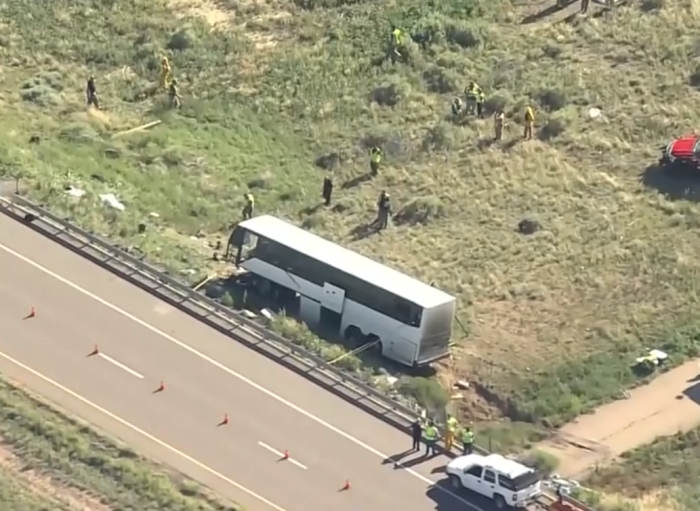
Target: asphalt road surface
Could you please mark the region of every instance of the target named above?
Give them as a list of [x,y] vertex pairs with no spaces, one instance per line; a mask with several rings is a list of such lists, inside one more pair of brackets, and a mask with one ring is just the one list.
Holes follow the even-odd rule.
[[[303,511],[317,509],[344,511],[429,510],[485,509],[484,504],[467,495],[455,496],[432,482],[443,479],[444,457],[425,458],[413,453],[401,457],[408,467],[398,467],[386,458],[402,454],[411,445],[408,436],[223,335],[16,222],[0,215],[0,371],[151,457],[170,465],[250,510]],[[88,357],[97,343],[101,354]],[[154,393],[162,380],[165,390]],[[290,459],[279,460],[286,449]],[[227,413],[228,423],[218,427]],[[348,481],[351,489],[339,491]],[[33,307],[36,315],[26,319]]]

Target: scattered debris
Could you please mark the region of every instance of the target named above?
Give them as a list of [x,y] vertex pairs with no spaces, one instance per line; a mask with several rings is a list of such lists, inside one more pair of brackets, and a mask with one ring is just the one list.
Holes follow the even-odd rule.
[[158,218],[161,216],[158,213],[154,212],[150,212],[148,216],[152,218]]
[[589,118],[594,119],[596,119],[602,117],[602,111],[598,108],[593,107],[588,110],[588,114]]
[[29,142],[31,144],[36,144],[40,143],[41,139],[39,135],[32,135],[31,137],[30,135]]
[[103,204],[119,211],[125,211],[125,205],[119,201],[114,194],[110,193],[108,194],[102,194],[99,196],[103,203]]
[[140,234],[146,233],[145,232],[147,227],[145,223],[143,222],[142,222],[138,224],[137,228],[137,232]]
[[470,383],[464,380],[460,380],[456,382],[455,382],[453,386],[455,388],[463,390],[466,390],[470,388]]
[[86,193],[86,191],[82,189],[75,187],[71,185],[67,185],[64,189],[65,193],[70,196],[74,198],[82,198]]
[[668,354],[660,350],[653,349],[648,352],[647,355],[636,358],[635,363],[635,368],[650,372],[654,370],[658,367],[662,365],[668,358]]
[[113,135],[113,138],[139,131],[142,131],[161,124],[162,120],[156,120],[131,129],[120,132]]

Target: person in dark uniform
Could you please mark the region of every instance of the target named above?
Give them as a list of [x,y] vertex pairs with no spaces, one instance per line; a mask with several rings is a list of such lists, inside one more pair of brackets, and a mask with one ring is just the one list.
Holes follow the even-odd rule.
[[385,230],[388,226],[389,217],[391,213],[391,202],[389,194],[385,191],[382,191],[379,197],[377,204],[378,211],[377,212],[377,218],[375,222],[379,230]]
[[99,104],[96,87],[95,81],[95,77],[91,75],[87,80],[86,91],[86,98],[87,106],[92,106],[99,110]]
[[412,447],[412,451],[419,451],[420,449],[421,442],[423,430],[421,423],[418,419],[411,425]]
[[324,177],[322,192],[322,196],[325,202],[324,201],[325,206],[330,206],[331,202],[333,187],[333,183],[332,178],[329,174]]

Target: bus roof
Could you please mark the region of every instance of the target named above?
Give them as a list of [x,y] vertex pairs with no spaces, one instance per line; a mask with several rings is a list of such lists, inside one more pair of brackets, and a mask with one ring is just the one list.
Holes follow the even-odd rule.
[[273,241],[366,282],[373,284],[422,308],[429,308],[454,301],[454,297],[438,289],[398,271],[341,246],[278,218],[268,215],[263,215],[241,222],[239,226],[254,234]]

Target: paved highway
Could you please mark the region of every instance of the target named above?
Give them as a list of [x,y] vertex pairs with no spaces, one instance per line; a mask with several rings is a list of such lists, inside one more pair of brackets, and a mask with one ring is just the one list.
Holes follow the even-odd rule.
[[[0,370],[147,455],[168,464],[251,510],[300,511],[316,510],[365,511],[395,509],[406,511],[481,509],[483,504],[468,502],[432,484],[444,478],[439,469],[448,461],[441,457],[426,459],[412,453],[402,458],[411,468],[397,468],[385,458],[404,452],[410,443],[409,437],[297,375],[206,326],[12,220],[0,215]],[[287,449],[291,459],[280,461],[280,454]],[[101,354],[87,357],[97,343]],[[163,381],[166,390],[153,393]],[[217,427],[227,413],[228,424]],[[25,319],[33,306],[36,316]],[[339,491],[348,480],[351,489]]]

